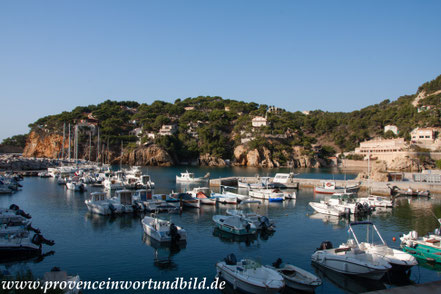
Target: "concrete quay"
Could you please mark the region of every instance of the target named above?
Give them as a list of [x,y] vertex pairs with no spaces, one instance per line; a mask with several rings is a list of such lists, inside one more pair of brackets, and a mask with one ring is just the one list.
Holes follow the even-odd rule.
[[[360,192],[367,192],[369,189],[372,194],[388,196],[390,194],[390,190],[388,186],[396,186],[402,190],[407,190],[409,189],[422,191],[429,190],[432,195],[441,195],[441,183],[430,183],[407,181],[376,182],[349,180],[346,181],[342,180],[332,180],[335,181],[337,186],[348,186],[360,184]],[[237,186],[238,179],[247,183],[255,183],[259,180],[255,177],[224,177],[226,178],[210,179],[210,187],[220,187],[221,185],[228,186]],[[298,183],[298,188],[304,190],[312,189],[317,186],[321,186],[324,179],[296,178],[294,182]],[[286,188],[294,188],[295,184],[291,187],[287,186]]]

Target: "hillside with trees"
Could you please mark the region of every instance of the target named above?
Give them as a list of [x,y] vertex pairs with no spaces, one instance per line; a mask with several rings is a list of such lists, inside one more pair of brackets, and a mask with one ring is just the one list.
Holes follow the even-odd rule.
[[[64,125],[80,125],[80,144],[87,145],[91,135],[94,147],[97,143],[97,133],[99,128],[101,144],[107,144],[106,148],[117,152],[122,144],[128,150],[154,144],[164,149],[174,158],[175,162],[189,162],[205,154],[222,159],[233,159],[235,150],[238,146],[243,145],[249,149],[268,150],[273,158],[283,165],[289,164],[290,155],[297,146],[303,155],[325,159],[339,152],[352,150],[362,141],[378,136],[393,137],[393,133],[384,133],[384,126],[390,124],[396,125],[399,130],[399,135],[409,141],[411,130],[417,127],[441,127],[440,116],[441,104],[441,76],[420,86],[417,93],[400,97],[393,101],[387,99],[377,104],[352,112],[329,112],[317,110],[308,113],[292,112],[279,108],[274,108],[267,105],[226,99],[216,96],[202,96],[194,98],[177,99],[172,103],[157,100],[150,104],[131,101],[106,101],[97,105],[80,106],[70,111],[44,117],[29,125],[31,132],[62,135]],[[428,111],[420,111],[412,103],[417,95],[424,90],[425,98],[419,101],[419,106],[430,106]],[[160,130],[165,125],[174,125],[176,129],[172,135],[160,135]],[[266,125],[253,127],[251,120],[256,117],[266,117]],[[93,129],[86,127],[94,125]]]

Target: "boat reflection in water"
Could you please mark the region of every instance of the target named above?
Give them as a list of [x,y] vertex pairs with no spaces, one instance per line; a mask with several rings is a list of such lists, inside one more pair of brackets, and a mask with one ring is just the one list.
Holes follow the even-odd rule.
[[85,220],[90,222],[91,226],[94,231],[103,231],[108,230],[108,225],[118,225],[122,229],[132,228],[139,225],[139,216],[134,214],[114,215],[106,215],[106,216],[94,214],[89,212],[85,213]]
[[182,250],[186,248],[186,242],[170,243],[162,243],[152,238],[144,233],[142,239],[144,243],[148,246],[152,247],[154,250],[154,264],[158,269],[163,270],[173,270],[177,268],[177,264],[173,262],[172,258]]
[[313,263],[312,266],[316,274],[323,280],[328,280],[337,287],[341,289],[347,293],[362,293],[366,292],[386,289],[385,285],[382,281],[367,279],[362,278],[343,274],[327,269],[317,264]]
[[233,242],[241,243],[245,243],[247,247],[252,245],[257,239],[257,234],[241,235],[237,235],[222,231],[217,228],[216,227],[213,231],[213,236],[218,237],[222,242],[229,243],[235,243]]
[[309,216],[310,219],[319,220],[323,221],[323,223],[332,225],[333,228],[343,228],[347,226],[348,224],[348,219],[336,216],[325,214],[315,212]]

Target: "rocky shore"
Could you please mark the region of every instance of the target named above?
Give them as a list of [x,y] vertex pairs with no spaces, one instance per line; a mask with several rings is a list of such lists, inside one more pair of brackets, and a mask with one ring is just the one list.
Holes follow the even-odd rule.
[[0,154],[0,170],[7,171],[20,171],[43,170],[49,167],[54,167],[59,165],[59,161],[55,159],[43,158],[35,158],[23,157],[18,154]]

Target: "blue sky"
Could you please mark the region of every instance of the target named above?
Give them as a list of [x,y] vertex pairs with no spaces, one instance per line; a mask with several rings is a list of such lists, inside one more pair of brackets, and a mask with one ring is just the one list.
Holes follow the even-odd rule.
[[106,99],[127,100],[150,103],[155,100],[175,101],[175,99],[205,95],[276,105],[292,111],[299,110],[321,109],[331,111],[351,111],[387,99],[395,99],[401,95],[414,93],[419,85],[441,74],[441,1],[240,1],[236,0],[208,1],[108,1],[40,1],[0,0],[0,139],[28,131],[27,125],[40,117],[72,109],[76,106],[100,103]]

